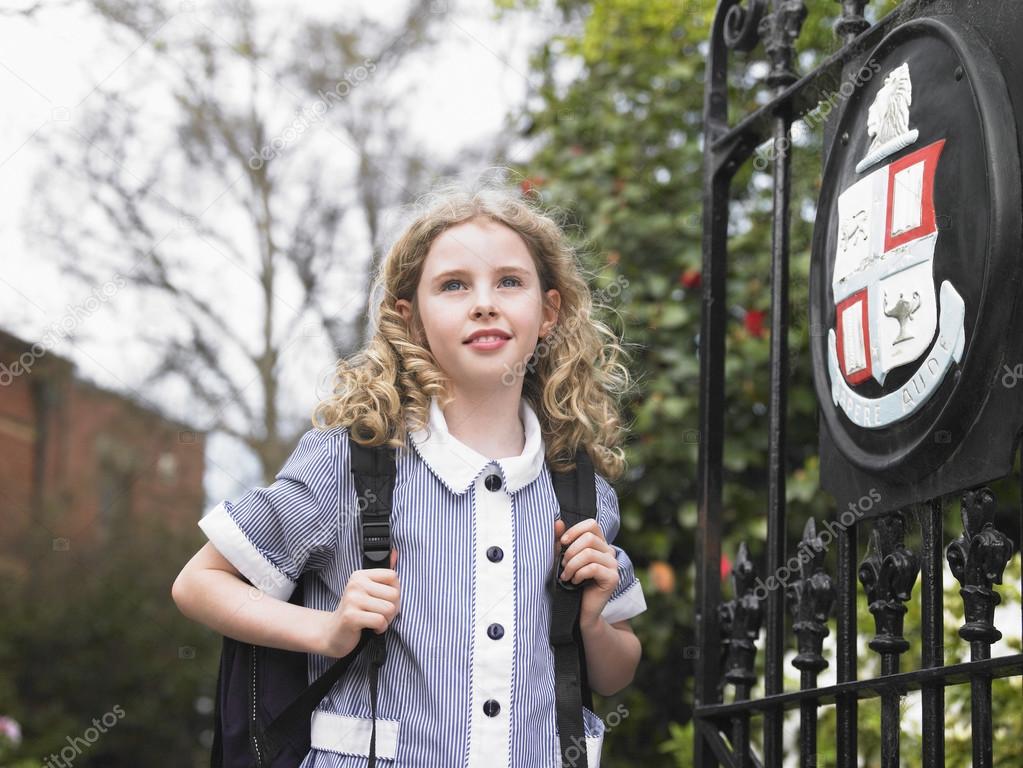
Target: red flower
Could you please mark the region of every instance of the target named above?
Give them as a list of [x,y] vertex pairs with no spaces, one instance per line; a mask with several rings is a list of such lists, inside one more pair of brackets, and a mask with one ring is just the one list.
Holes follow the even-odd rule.
[[692,290],[698,289],[702,283],[702,275],[700,270],[692,267],[688,267],[680,275],[679,282],[684,288]]
[[528,195],[535,189],[537,189],[542,186],[545,180],[542,176],[532,176],[526,178],[521,182],[520,186],[524,195]]
[[726,579],[731,575],[732,565],[726,554],[722,554],[720,562],[720,575],[722,580]]
[[763,322],[766,312],[762,310],[747,310],[744,317],[744,328],[752,335],[759,338],[764,336]]

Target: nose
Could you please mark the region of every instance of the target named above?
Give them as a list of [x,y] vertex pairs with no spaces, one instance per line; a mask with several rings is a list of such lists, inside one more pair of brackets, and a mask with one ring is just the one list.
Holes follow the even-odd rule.
[[474,320],[484,316],[494,316],[497,314],[496,309],[488,297],[485,296],[478,299],[474,305],[471,315]]

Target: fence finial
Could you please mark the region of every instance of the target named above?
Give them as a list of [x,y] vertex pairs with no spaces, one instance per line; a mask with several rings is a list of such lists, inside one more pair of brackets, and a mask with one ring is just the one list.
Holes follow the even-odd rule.
[[919,570],[919,558],[904,545],[905,519],[901,511],[877,519],[872,530],[867,555],[860,565],[859,576],[867,594],[870,611],[875,617],[876,636],[868,643],[871,649],[882,654],[900,654],[909,649],[909,643],[903,636],[903,617],[907,610],[906,605]]
[[835,590],[831,578],[824,570],[825,546],[816,532],[815,522],[812,516],[805,525],[800,547],[800,578],[788,586],[788,595],[794,620],[793,630],[797,637],[799,652],[792,662],[793,666],[802,671],[818,672],[829,666],[822,654],[823,638],[829,634],[827,622],[835,596]]
[[1004,569],[1014,552],[1014,543],[994,526],[995,497],[988,487],[967,491],[961,497],[961,514],[964,532],[947,547],[946,556],[953,574],[961,585],[960,593],[965,605],[965,623],[959,630],[960,636],[967,641],[990,644],[1002,638],[1001,632],[993,625],[994,611],[1001,599],[991,585],[1001,583]]

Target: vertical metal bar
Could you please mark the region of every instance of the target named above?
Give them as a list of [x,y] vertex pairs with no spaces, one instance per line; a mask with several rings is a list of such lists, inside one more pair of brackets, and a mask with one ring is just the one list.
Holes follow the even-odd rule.
[[[923,668],[944,666],[943,627],[943,503],[940,497],[921,505],[922,555],[921,569],[922,579],[921,597],[922,627],[922,657],[921,664]],[[925,684],[922,689],[922,714],[923,768],[944,768],[944,684],[939,681],[931,684]]]
[[[971,693],[971,709],[973,768],[991,768],[993,759],[992,743],[993,739],[991,694],[991,677],[984,674],[975,674],[970,677]],[[971,647],[971,661],[977,661],[989,657],[989,646],[981,642],[972,642]]]
[[[874,617],[876,634],[869,644],[870,648],[881,655],[882,677],[899,673],[900,655],[909,649],[910,644],[903,636],[903,620],[920,565],[918,556],[905,546],[906,518],[901,510],[874,520],[868,550],[859,570],[859,577],[865,588],[869,602],[869,608]],[[900,721],[899,706],[902,693],[887,689],[881,696],[882,713],[881,724],[882,768],[899,768]]]
[[[1000,602],[1000,596],[992,585],[1001,582],[1003,571],[1013,552],[1013,542],[994,526],[996,500],[988,487],[962,493],[961,510],[964,532],[948,546],[947,557],[953,574],[961,585],[960,593],[964,601],[966,623],[958,630],[961,637],[970,642],[972,662],[990,658],[990,645],[1003,637],[993,623],[995,608]],[[991,679],[988,673],[973,673],[971,677],[971,697],[973,760],[973,768],[990,768],[992,764],[992,722]]]
[[[900,762],[899,754],[900,750],[901,725],[899,711],[901,695],[889,691],[882,694],[881,701],[881,734],[882,768],[899,768]],[[900,666],[898,653],[882,653],[881,660],[882,676],[897,674]]]
[[[768,458],[768,500],[767,571],[769,579],[779,573],[784,562],[786,529],[785,508],[786,469],[785,464],[788,366],[789,244],[789,208],[791,159],[789,138],[791,114],[786,105],[774,119],[775,164],[773,169],[774,185],[774,210],[772,233],[770,371]],[[770,695],[783,692],[784,616],[784,590],[772,589],[768,591],[765,652],[765,694]],[[765,713],[764,732],[764,758],[767,765],[781,765],[783,710],[773,709]]]
[[[750,692],[757,679],[755,671],[756,640],[760,630],[762,618],[761,600],[757,595],[755,567],[749,556],[747,543],[741,542],[732,571],[733,599],[721,607],[721,620],[722,634],[726,637],[727,653],[725,680],[735,687],[735,702],[749,700]],[[753,760],[750,751],[750,711],[742,711],[732,716],[732,748],[740,768],[752,768]]]
[[[817,687],[817,674],[828,665],[822,654],[823,639],[829,632],[826,622],[836,593],[831,579],[824,569],[825,546],[821,537],[817,535],[815,519],[810,518],[805,525],[800,548],[800,579],[788,588],[794,620],[793,627],[798,643],[798,653],[791,663],[801,672],[800,690],[810,690]],[[800,703],[800,764],[802,768],[814,768],[817,764],[817,700],[805,700]]]
[[[776,110],[772,122],[772,138],[774,145],[771,292],[770,378],[768,444],[768,495],[767,574],[769,580],[777,578],[785,558],[785,474],[788,367],[789,289],[789,214],[791,175],[791,104],[787,102]],[[772,12],[761,19],[758,28],[771,67],[766,82],[776,96],[798,79],[794,66],[795,43],[807,14],[804,0],[771,0]],[[773,589],[768,591],[765,654],[765,692],[768,696],[783,692],[784,616],[784,590]],[[782,765],[782,733],[784,710],[773,707],[764,714],[764,758],[766,766]]]
[[750,736],[750,716],[748,712],[732,717],[732,744],[733,752],[736,756],[736,765],[740,768],[751,768],[751,763],[749,750]]
[[[814,768],[818,765],[817,756],[817,701],[805,701],[800,703],[800,768]],[[816,673],[805,671],[801,671],[801,690],[816,688]]]
[[[752,768],[752,764],[750,752],[750,714],[748,710],[732,717],[732,747],[738,768]],[[735,701],[748,700],[749,696],[749,689],[736,686]]]
[[[973,674],[970,679],[971,691],[971,717],[973,768],[991,768],[993,764],[992,688],[990,676],[985,674]],[[990,640],[980,639],[970,641],[971,653],[971,661],[978,661],[990,658]]]
[[[698,453],[698,530],[695,538],[696,588],[695,632],[698,657],[695,667],[694,703],[696,707],[719,702],[720,658],[721,637],[718,616],[721,593],[720,585],[722,468],[724,423],[725,272],[727,260],[727,234],[730,187],[734,166],[723,168],[719,158],[712,149],[713,140],[727,129],[727,52],[724,42],[724,20],[729,2],[719,4],[712,28],[705,75],[702,249],[702,299],[699,347],[700,381]],[[693,758],[695,768],[717,768],[718,760],[700,729],[694,729]]]
[[[858,528],[855,521],[850,527],[839,527],[837,550],[837,607],[836,674],[838,683],[857,680],[857,582]],[[858,700],[855,695],[838,696],[836,701],[837,719],[836,728],[837,768],[858,768]],[[842,14],[834,25],[834,34],[847,46],[870,25],[862,16],[865,0],[839,0],[842,6]],[[823,153],[827,157],[828,145],[827,138],[835,139],[831,132],[826,132]]]
[[[694,697],[696,706],[717,703],[721,672],[719,658],[721,639],[717,613],[720,602],[721,512],[724,394],[725,273],[729,179],[716,176],[709,181],[709,198],[705,199],[702,273],[703,297],[699,352],[700,362],[700,419],[698,461],[699,504],[696,542],[696,604],[695,630],[698,658],[695,667],[695,686]],[[704,737],[694,732],[694,765],[698,768],[715,768],[719,763]]]
[[[857,523],[845,528],[839,528],[837,554],[837,609],[836,670],[838,682],[849,682],[857,679],[857,553]],[[837,768],[857,768],[858,745],[857,740],[857,719],[858,701],[854,694],[837,697]]]
[[[726,17],[737,0],[719,0],[713,21],[706,67],[703,110],[704,120],[702,271],[702,299],[699,347],[700,387],[698,450],[698,531],[695,538],[696,586],[695,632],[699,658],[695,666],[694,717],[698,717],[699,706],[720,702],[721,668],[721,633],[718,612],[721,601],[720,573],[724,420],[724,364],[725,360],[727,235],[731,181],[737,166],[735,146],[717,153],[712,149],[715,139],[728,130],[727,75],[728,51],[725,39]],[[693,760],[695,768],[715,768],[720,764],[702,729],[694,729]]]

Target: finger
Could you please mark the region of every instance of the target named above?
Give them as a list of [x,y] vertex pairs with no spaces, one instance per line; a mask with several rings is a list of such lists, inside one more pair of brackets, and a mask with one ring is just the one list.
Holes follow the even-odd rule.
[[617,561],[606,552],[602,552],[592,549],[586,549],[567,560],[561,580],[568,581],[573,579],[571,578],[588,565],[595,564],[607,567],[608,568],[617,567]]
[[400,591],[398,587],[377,582],[368,582],[365,587],[364,593],[371,596],[391,602],[397,602],[400,596]]
[[399,582],[398,576],[396,571],[389,568],[373,568],[362,572],[366,575],[366,580],[378,583],[390,584],[396,586]]
[[371,612],[360,612],[353,615],[354,626],[361,629],[366,628],[372,629],[377,634],[382,634],[387,628],[389,624],[387,617]]
[[357,582],[376,581],[386,581],[395,579],[397,575],[395,570],[390,568],[381,566],[360,569],[352,572],[348,580],[349,583]]
[[571,581],[578,584],[588,579],[592,579],[598,583],[603,589],[611,589],[613,585],[617,586],[617,569],[613,570],[602,562],[592,562],[578,569]]
[[573,577],[578,571],[578,570],[592,561],[591,554],[591,550],[585,550],[572,557],[567,559],[564,564],[561,577],[563,581],[571,581]]
[[591,531],[587,531],[576,539],[567,547],[564,557],[571,558],[584,549],[590,548],[605,553],[607,545],[602,536]]
[[392,549],[390,557],[390,568],[395,570],[397,559],[398,554],[396,549]]
[[559,558],[560,549],[562,545],[560,543],[560,538],[564,532],[566,527],[564,521],[560,519],[556,519],[554,525],[554,547],[555,559]]
[[581,567],[574,575],[572,581],[577,584],[591,578],[599,582],[602,581],[598,578],[603,574],[604,564],[597,562],[591,562]]
[[397,613],[395,604],[389,601],[365,594],[357,596],[356,600],[353,602],[352,607],[360,611],[365,612],[379,614],[389,618]]
[[587,518],[568,529],[561,538],[563,544],[570,544],[585,532],[591,531],[600,533],[600,528],[595,518]]

